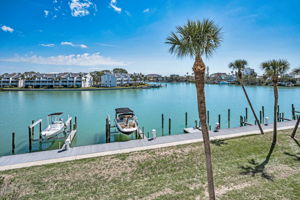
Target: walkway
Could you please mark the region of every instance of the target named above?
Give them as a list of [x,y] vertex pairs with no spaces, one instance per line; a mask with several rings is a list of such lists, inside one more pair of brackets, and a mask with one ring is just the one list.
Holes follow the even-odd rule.
[[[20,168],[67,161],[86,158],[117,154],[150,149],[173,146],[182,144],[186,144],[198,142],[202,141],[202,136],[199,131],[191,133],[159,137],[151,141],[145,140],[145,139],[126,141],[128,142],[117,142],[106,144],[102,144],[74,147],[68,150],[69,151],[58,152],[58,150],[45,151],[14,155],[0,157],[0,171],[11,169]],[[222,129],[218,132],[210,132],[211,139],[220,139],[236,137],[255,134],[259,134],[259,130],[257,126],[246,126],[244,127],[230,128],[226,129]],[[287,121],[285,122],[278,123],[278,130],[290,129],[294,127],[296,121]],[[268,126],[263,126],[264,132],[272,131],[272,123]]]

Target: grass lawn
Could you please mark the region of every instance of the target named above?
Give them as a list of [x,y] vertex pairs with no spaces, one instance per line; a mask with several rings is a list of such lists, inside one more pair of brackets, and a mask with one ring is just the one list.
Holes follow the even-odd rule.
[[[203,148],[202,143],[191,144],[137,152],[67,162],[0,172],[0,199],[105,199],[110,200],[121,199],[207,199],[206,184],[206,177]],[[300,199],[300,146],[287,135],[292,131],[279,131],[278,143],[269,163],[263,172],[255,172],[255,166],[264,160],[271,142],[271,133],[225,140],[212,141],[213,161],[217,199],[235,199],[239,200],[262,199],[272,200],[277,199]],[[300,132],[298,131],[296,140],[300,141]]]

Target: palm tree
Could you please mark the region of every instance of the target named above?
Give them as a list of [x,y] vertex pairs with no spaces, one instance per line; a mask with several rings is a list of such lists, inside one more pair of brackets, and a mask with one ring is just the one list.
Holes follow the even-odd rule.
[[213,21],[208,19],[204,19],[203,21],[188,21],[186,25],[177,27],[176,32],[172,32],[168,38],[166,39],[166,43],[170,45],[169,53],[176,55],[178,57],[182,57],[189,56],[195,59],[193,67],[193,71],[195,75],[196,85],[198,104],[198,111],[201,124],[202,128],[201,129],[203,137],[205,154],[206,156],[206,165],[208,185],[209,199],[215,199],[215,195],[214,186],[212,164],[211,157],[211,153],[208,129],[206,122],[206,108],[204,86],[205,74],[206,68],[205,64],[202,59],[202,55],[207,57],[211,56],[216,48],[219,47],[222,40],[221,35],[221,30]]
[[273,136],[272,143],[268,154],[265,161],[261,164],[261,165],[265,166],[268,162],[271,156],[276,144],[277,138],[277,116],[278,96],[278,87],[277,87],[279,76],[283,75],[289,68],[289,64],[288,61],[279,59],[280,60],[272,60],[265,62],[261,64],[261,68],[265,71],[265,75],[271,78],[273,83],[274,95],[274,113]]
[[260,130],[261,134],[264,134],[263,130],[255,112],[251,102],[247,93],[244,86],[242,72],[248,64],[246,60],[238,59],[240,60],[236,60],[233,62],[229,63],[229,68],[237,71],[236,75],[238,79],[238,81],[242,87],[243,90],[249,105],[257,123]]

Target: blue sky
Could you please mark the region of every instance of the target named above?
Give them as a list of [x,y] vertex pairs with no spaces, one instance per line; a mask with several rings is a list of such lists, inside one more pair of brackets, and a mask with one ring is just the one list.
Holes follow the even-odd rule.
[[79,71],[87,72],[96,70],[111,69],[117,66],[123,66],[131,72],[170,74],[175,73],[180,74],[191,73],[193,61],[189,58],[179,59],[168,53],[168,47],[164,42],[169,33],[175,30],[175,26],[185,24],[188,19],[195,20],[207,18],[213,19],[223,29],[223,43],[216,51],[213,56],[204,60],[210,68],[210,72],[229,72],[228,63],[236,59],[242,58],[248,60],[249,66],[254,68],[260,74],[259,64],[265,60],[281,58],[288,59],[292,68],[300,66],[300,0],[291,0],[287,1],[277,0],[238,0],[232,1],[172,0],[24,0],[1,0],[0,4],[0,73],[32,71],[48,72]]

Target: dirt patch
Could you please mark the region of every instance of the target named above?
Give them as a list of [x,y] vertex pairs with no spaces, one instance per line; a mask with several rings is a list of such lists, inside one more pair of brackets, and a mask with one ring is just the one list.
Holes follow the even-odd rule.
[[163,190],[155,193],[153,193],[150,195],[144,198],[141,199],[145,200],[151,200],[156,199],[161,196],[173,194],[176,193],[171,189],[167,188]]
[[216,192],[216,195],[218,198],[223,195],[227,193],[228,192],[235,190],[239,190],[250,186],[254,184],[252,183],[253,184],[249,183],[245,182],[247,183],[242,183],[238,185],[235,185],[223,186],[219,188],[217,188],[215,192]]
[[271,174],[275,174],[276,176],[276,178],[286,178],[293,175],[298,173],[300,172],[300,168],[293,168],[287,165],[280,164],[276,164],[276,165],[267,166],[267,167],[266,171]]

